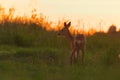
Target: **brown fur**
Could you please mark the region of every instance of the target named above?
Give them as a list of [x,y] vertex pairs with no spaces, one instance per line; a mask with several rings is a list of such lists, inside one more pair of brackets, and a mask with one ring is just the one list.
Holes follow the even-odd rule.
[[[71,24],[71,22],[68,23],[68,25],[65,21],[64,24],[64,28],[59,31],[58,34],[58,35],[62,35],[66,37],[70,43],[72,50],[72,52],[70,58],[70,63],[72,64],[74,60],[75,62],[75,59],[78,58],[79,52],[81,49],[82,53],[82,63],[84,63],[84,59],[85,49],[85,38],[83,34],[78,34],[74,36],[72,36],[69,30],[69,28]],[[77,57],[76,56],[77,54]]]

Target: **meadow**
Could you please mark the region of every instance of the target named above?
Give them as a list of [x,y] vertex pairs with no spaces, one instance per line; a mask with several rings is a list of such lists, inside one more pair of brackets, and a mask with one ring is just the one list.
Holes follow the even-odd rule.
[[32,23],[30,24],[15,23],[5,22],[4,24],[0,24],[0,80],[120,80],[120,59],[117,54],[120,54],[120,33],[109,34],[101,33],[96,33],[93,35],[86,36],[86,47],[85,62],[83,66],[81,63],[81,59],[76,63],[72,65],[69,64],[69,59],[71,51],[69,44],[65,38],[57,36],[57,32],[51,31],[47,31],[39,26]]

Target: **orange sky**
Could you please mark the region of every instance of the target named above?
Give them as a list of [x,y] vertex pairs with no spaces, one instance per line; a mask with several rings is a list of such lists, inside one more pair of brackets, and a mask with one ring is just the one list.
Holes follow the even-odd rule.
[[72,24],[73,26],[82,28],[83,24],[84,24],[85,29],[87,30],[91,28],[96,28],[94,29],[100,30],[100,25],[103,30],[106,31],[110,25],[115,24],[119,29],[120,27],[120,0],[0,0],[1,7],[2,5],[6,10],[7,12],[10,7],[14,7],[15,9],[15,15],[19,15],[20,16],[25,15],[30,16],[31,14],[31,10],[35,8],[37,9],[37,13],[43,13],[44,15],[49,17],[49,19],[55,22],[56,22],[56,20],[62,19],[64,17],[67,21],[68,19],[72,21]]

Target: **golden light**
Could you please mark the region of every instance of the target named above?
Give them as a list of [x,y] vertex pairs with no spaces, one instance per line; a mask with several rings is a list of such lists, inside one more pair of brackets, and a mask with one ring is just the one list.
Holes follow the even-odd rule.
[[[98,31],[104,31],[106,32],[108,30],[109,26],[113,24],[117,26],[117,30],[120,29],[120,9],[119,11],[120,4],[119,6],[120,2],[119,0],[51,0],[53,1],[49,0],[0,0],[0,8],[4,8],[5,14],[9,14],[10,12],[10,8],[11,8],[15,9],[14,13],[12,17],[23,17],[24,19],[23,21],[27,19],[25,18],[31,18],[31,16],[37,18],[38,20],[41,14],[41,13],[45,15],[47,17],[43,17],[53,26],[50,28],[46,28],[49,29],[49,30],[54,28],[56,30],[60,29],[60,25],[59,28],[58,26],[58,22],[60,21],[64,21],[68,20],[72,22],[72,24],[73,28],[71,30],[74,32],[74,30],[78,31],[76,32],[86,32],[91,30]],[[46,21],[45,25],[48,26],[48,24]],[[58,27],[58,28],[57,29],[56,26]],[[1,12],[0,14],[1,16]],[[52,20],[52,24],[51,22]],[[63,26],[62,24],[61,26]],[[78,30],[79,28],[79,31]]]

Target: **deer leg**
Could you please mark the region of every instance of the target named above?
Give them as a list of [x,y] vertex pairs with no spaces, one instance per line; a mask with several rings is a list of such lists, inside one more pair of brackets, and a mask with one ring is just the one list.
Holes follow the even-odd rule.
[[77,55],[76,59],[78,62],[79,58],[79,50],[76,51]]
[[84,57],[85,53],[84,49],[80,50],[82,51],[82,64],[84,64]]
[[77,50],[77,58],[79,58],[79,50]]
[[75,58],[75,50],[73,50],[71,55],[70,58],[70,64],[72,64]]

